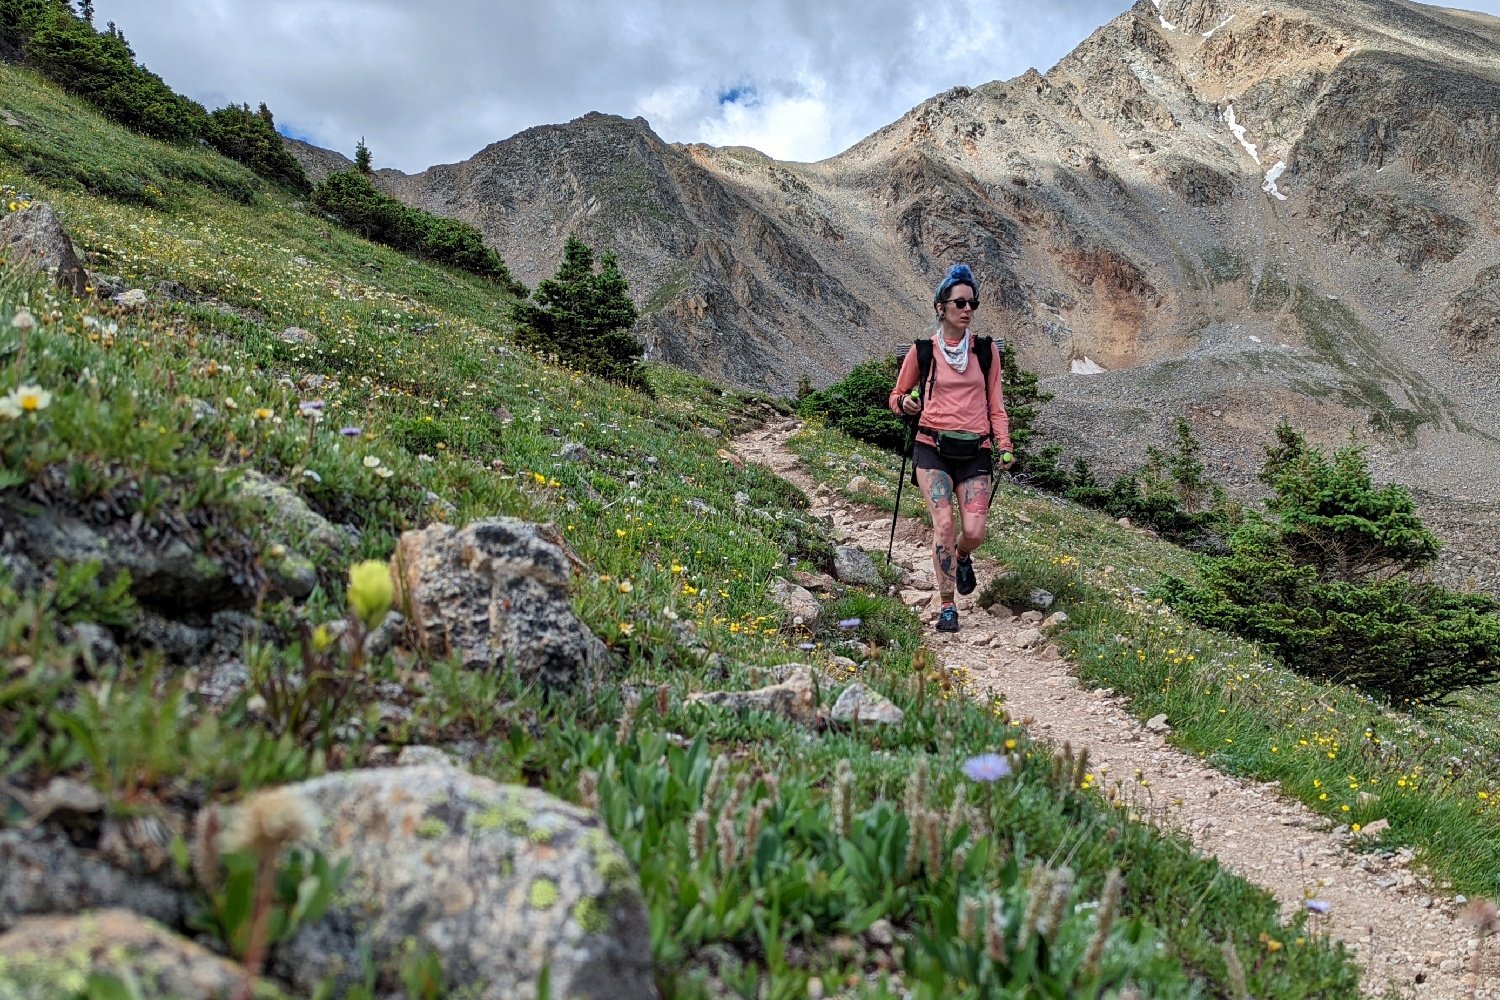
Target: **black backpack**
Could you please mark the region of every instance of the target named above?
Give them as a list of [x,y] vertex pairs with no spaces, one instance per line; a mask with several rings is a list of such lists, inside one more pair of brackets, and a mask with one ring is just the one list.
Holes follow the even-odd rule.
[[[979,361],[985,394],[986,415],[990,406],[988,379],[994,354],[1003,353],[1005,342],[988,336],[975,335],[973,347]],[[930,337],[915,340],[911,349],[917,352],[919,371],[917,386],[922,387],[924,401],[930,397],[930,392],[935,382],[935,377],[932,373],[934,355],[932,341]],[[907,425],[905,452],[908,456],[913,456],[920,416],[903,418]],[[911,483],[918,486],[914,461],[911,466]],[[997,350],[991,350],[992,344]]]

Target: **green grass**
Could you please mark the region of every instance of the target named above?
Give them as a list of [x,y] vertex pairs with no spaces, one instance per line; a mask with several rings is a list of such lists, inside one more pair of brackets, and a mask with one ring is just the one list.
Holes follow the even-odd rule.
[[[1370,847],[1410,846],[1438,880],[1457,893],[1494,897],[1500,885],[1500,686],[1462,692],[1439,704],[1395,711],[1348,687],[1310,682],[1250,643],[1194,626],[1144,594],[1166,574],[1194,580],[1193,558],[1184,550],[1120,527],[1105,517],[1026,489],[1002,483],[990,518],[990,533],[983,552],[1012,568],[1011,589],[1019,593],[1041,585],[1059,594],[1070,619],[1052,634],[1088,686],[1113,686],[1142,720],[1163,712],[1172,720],[1171,741],[1228,773],[1281,782],[1282,788],[1339,827],[1387,819],[1391,826]],[[889,508],[898,461],[827,431],[810,427],[793,444],[820,480],[841,486],[858,470],[877,484],[860,498]],[[903,513],[920,517],[919,501],[908,488],[902,498]]]
[[[258,579],[277,547],[309,544],[232,487],[250,469],[285,485],[321,514],[360,532],[349,558],[386,557],[405,528],[504,514],[555,523],[576,555],[575,608],[625,664],[600,690],[547,699],[516,681],[402,656],[343,666],[330,651],[328,694],[304,710],[242,697],[220,711],[196,704],[175,667],[129,650],[119,666],[101,667],[69,640],[68,620],[129,621],[135,611],[112,580],[56,573],[39,589],[0,588],[0,779],[31,788],[63,774],[96,785],[116,810],[148,813],[232,800],[255,788],[364,763],[375,746],[470,744],[475,772],[579,799],[581,775],[594,775],[598,808],[635,867],[651,914],[652,947],[665,996],[710,996],[711,978],[740,995],[805,996],[809,978],[868,997],[893,995],[866,957],[840,944],[884,917],[907,941],[895,967],[918,997],[1080,995],[1133,981],[1150,997],[1228,996],[1223,944],[1238,951],[1256,996],[1356,997],[1356,974],[1339,947],[1279,920],[1272,898],[1069,782],[1053,781],[1051,759],[954,680],[925,668],[918,621],[895,599],[850,590],[830,598],[820,625],[791,630],[765,595],[767,581],[798,564],[828,567],[832,541],[788,483],[724,457],[724,439],[769,405],[666,368],[649,368],[655,400],[546,365],[513,347],[506,298],[487,282],[395,254],[344,233],[276,191],[261,191],[251,204],[210,184],[172,180],[168,167],[185,157],[238,177],[224,160],[128,137],[16,69],[0,66],[9,108],[52,145],[43,167],[8,136],[0,145],[0,180],[53,203],[95,270],[117,273],[135,287],[175,280],[196,298],[132,313],[58,297],[39,282],[6,271],[0,278],[0,379],[43,386],[51,405],[0,426],[0,502],[105,511],[180,534]],[[851,674],[840,655],[862,662],[855,672],[907,711],[900,728],[815,732],[766,715],[728,716],[685,701],[694,690],[765,684],[771,666],[801,659],[819,666],[825,704]],[[246,650],[261,690],[299,682],[301,627],[343,616],[345,563],[323,562],[320,588],[302,605],[266,594],[255,610],[266,634]],[[1126,580],[1145,579],[1139,540],[1007,491],[1003,510],[1032,513],[1029,534],[1007,528],[1008,554],[1041,562],[1091,545]],[[1029,871],[1070,866],[1077,886],[1045,949],[1019,943]],[[956,932],[966,900],[1003,901],[1009,917],[1003,966]],[[1097,972],[1080,969],[1108,871],[1126,871],[1121,917]],[[985,750],[1012,753],[1017,776],[989,787],[960,776],[962,761]],[[157,199],[77,180],[128,172],[169,181]],[[907,858],[913,818],[929,811],[944,834]],[[701,812],[736,850],[694,845]],[[312,332],[313,344],[284,343],[289,325]],[[859,450],[829,438],[846,470]],[[382,717],[381,700],[409,707],[410,717]],[[713,795],[708,775],[721,757],[728,772]],[[11,322],[23,308],[40,321],[24,332]],[[625,689],[660,693],[628,709]],[[585,445],[582,461],[560,456],[565,442]],[[894,463],[864,451],[870,475]],[[316,421],[298,405],[321,399]]]

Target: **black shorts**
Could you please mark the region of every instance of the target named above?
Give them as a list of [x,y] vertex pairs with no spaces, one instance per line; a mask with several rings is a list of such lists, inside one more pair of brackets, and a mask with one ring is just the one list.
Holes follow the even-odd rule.
[[955,486],[969,479],[993,475],[992,451],[982,447],[978,456],[967,460],[953,460],[942,457],[933,446],[917,441],[914,450],[914,464],[916,468],[943,471],[948,473]]

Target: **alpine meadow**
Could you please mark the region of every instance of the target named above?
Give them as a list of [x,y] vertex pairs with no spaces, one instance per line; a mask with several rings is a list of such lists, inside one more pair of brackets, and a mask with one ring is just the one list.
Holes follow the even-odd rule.
[[[1040,75],[940,97],[831,161],[781,166],[750,149],[669,146],[644,125],[600,115],[522,133],[455,167],[408,175],[282,137],[266,104],[204,109],[137,61],[122,26],[96,27],[89,0],[0,0],[0,999],[643,1000],[1500,997],[1500,564],[1449,525],[1492,525],[1493,497],[1447,479],[1391,476],[1398,447],[1482,463],[1498,440],[1480,384],[1493,350],[1500,120],[1480,96],[1423,104],[1439,164],[1396,152],[1409,134],[1373,127],[1358,155],[1391,152],[1392,174],[1348,181],[1342,143],[1296,116],[1361,76],[1334,55],[1402,64],[1407,97],[1454,88],[1410,53],[1451,46],[1498,92],[1500,21],[1387,0],[1290,0],[1252,9],[1224,0],[1142,0],[1059,66],[1094,88]],[[904,429],[884,398],[936,274],[971,253],[1000,353],[1020,469],[999,483],[961,633],[939,635],[923,498],[902,484]],[[1206,239],[1148,250],[1105,197],[1157,199],[1130,175],[1158,146],[1103,161],[1062,133],[1099,118],[1197,130],[1188,112],[1153,112],[1147,91],[1202,80],[1102,58],[1121,37],[1159,61],[1175,46],[1215,44],[1212,107],[1223,96],[1305,144],[1286,175],[1255,171],[1248,197],[1225,163],[1164,154],[1149,164],[1198,230],[1281,211],[1275,185],[1317,188],[1307,212],[1380,259],[1358,280]],[[1464,346],[1446,382],[1388,342],[1347,290],[1398,272]],[[1077,163],[1044,171],[1036,147],[964,172],[953,164],[1029,118]],[[1255,66],[1283,43],[1299,85],[1276,96]],[[1444,171],[1441,196],[1401,184]]]

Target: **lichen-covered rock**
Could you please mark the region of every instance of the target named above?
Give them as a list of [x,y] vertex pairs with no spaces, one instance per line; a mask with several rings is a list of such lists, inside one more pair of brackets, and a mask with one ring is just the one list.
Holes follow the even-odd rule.
[[878,587],[882,585],[882,581],[871,557],[861,549],[851,546],[838,546],[834,553],[834,577],[842,583],[870,587]]
[[899,726],[904,720],[904,714],[900,708],[880,694],[860,683],[856,682],[848,685],[838,697],[831,712],[831,717],[834,721],[847,724],[857,723],[876,723]]
[[283,996],[267,982],[256,982],[251,993],[241,994],[247,976],[244,968],[168,931],[136,913],[120,909],[108,909],[71,916],[29,918],[0,937],[0,996],[10,1000],[49,1000],[81,994],[90,975],[99,974],[136,982],[143,997],[170,997],[174,1000],[222,1000],[243,995],[265,1000]]
[[792,721],[811,726],[817,722],[817,703],[814,678],[810,667],[793,663],[782,681],[775,685],[754,690],[701,692],[689,696],[688,702],[707,704],[735,712],[763,711],[782,716]]
[[82,295],[88,286],[88,276],[71,241],[50,205],[39,202],[0,217],[0,256],[10,265],[50,274],[57,285],[76,295]]
[[276,948],[272,968],[295,987],[309,993],[328,975],[346,986],[360,980],[363,953],[371,955],[382,991],[399,993],[399,963],[415,950],[430,949],[442,969],[448,995],[510,1000],[534,999],[543,968],[549,971],[552,998],[654,999],[648,919],[633,870],[594,815],[531,788],[501,785],[452,767],[428,766],[360,771],[331,775],[293,787],[323,817],[313,844],[332,858],[348,858],[352,866],[328,914]]
[[589,678],[601,659],[601,644],[574,615],[568,593],[569,568],[565,554],[534,524],[511,518],[496,518],[471,523],[461,528],[441,523],[402,534],[393,562],[398,588],[398,607],[407,612],[426,651],[433,655],[459,655],[466,667],[491,669],[514,668],[522,677],[552,687],[569,687]]

